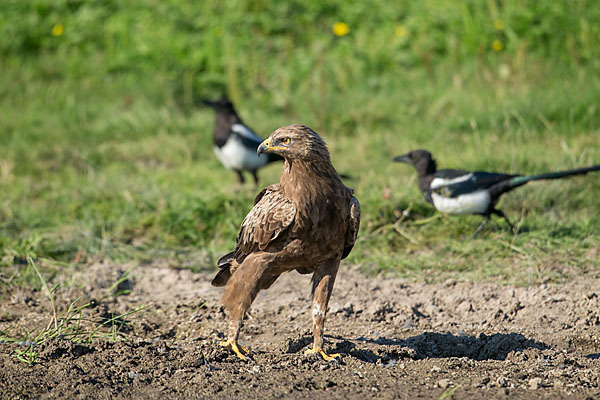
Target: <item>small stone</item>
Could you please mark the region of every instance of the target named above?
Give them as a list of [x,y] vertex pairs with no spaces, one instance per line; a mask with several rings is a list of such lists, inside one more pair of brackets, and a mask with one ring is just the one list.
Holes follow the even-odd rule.
[[479,386],[483,386],[487,385],[490,381],[490,378],[489,377],[485,377],[481,379],[478,385]]
[[554,381],[554,385],[552,386],[559,388],[563,387],[564,385],[564,384],[560,379],[559,381],[558,379]]
[[416,326],[414,322],[410,320],[407,320],[402,326],[403,329],[407,329],[414,328]]
[[132,371],[130,372],[129,372],[128,376],[130,379],[134,379],[134,378],[138,377],[138,374]]
[[382,359],[381,365],[386,368],[390,368],[395,366],[396,365],[398,360],[393,358],[386,361],[383,361]]
[[441,368],[438,366],[434,366],[431,368],[431,372],[433,373],[437,373],[441,372]]
[[542,378],[536,377],[538,378],[533,378],[529,380],[529,386],[531,390],[536,390],[540,388],[542,383]]
[[444,378],[444,379],[439,380],[437,383],[438,387],[445,389],[449,387],[450,386],[450,382],[449,380]]
[[504,377],[502,376],[497,378],[496,382],[499,387],[507,387],[508,385],[508,380]]

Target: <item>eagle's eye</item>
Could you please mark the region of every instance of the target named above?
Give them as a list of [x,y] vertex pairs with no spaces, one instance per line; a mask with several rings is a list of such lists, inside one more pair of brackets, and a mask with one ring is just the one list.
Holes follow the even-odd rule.
[[288,137],[286,137],[282,139],[282,143],[285,145],[289,145],[291,143],[291,139]]

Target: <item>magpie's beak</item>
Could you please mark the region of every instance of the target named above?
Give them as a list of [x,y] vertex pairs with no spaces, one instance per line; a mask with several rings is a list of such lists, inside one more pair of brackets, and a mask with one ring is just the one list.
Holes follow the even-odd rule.
[[215,106],[214,102],[210,100],[206,99],[202,99],[201,101],[204,105],[214,108]]
[[259,156],[264,153],[268,153],[270,149],[270,140],[268,139],[266,139],[258,146],[257,151],[257,156]]
[[397,162],[410,163],[408,164],[412,163],[412,162],[409,157],[408,154],[404,154],[404,155],[397,156],[393,158],[393,161]]

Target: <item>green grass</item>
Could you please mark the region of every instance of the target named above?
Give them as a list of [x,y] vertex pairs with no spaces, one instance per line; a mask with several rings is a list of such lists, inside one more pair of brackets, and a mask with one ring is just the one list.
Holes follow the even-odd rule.
[[[27,257],[27,267],[33,271],[39,280],[38,282],[45,291],[50,301],[52,315],[46,327],[33,332],[23,327],[21,331],[12,327],[5,331],[0,330],[0,343],[11,343],[22,347],[14,349],[13,356],[18,360],[30,366],[36,363],[39,355],[37,347],[49,341],[58,338],[79,343],[90,343],[100,339],[108,340],[113,342],[123,339],[126,335],[123,328],[129,323],[125,319],[132,314],[144,310],[146,306],[140,306],[119,315],[110,315],[99,318],[90,318],[84,313],[94,307],[93,303],[77,304],[79,299],[70,303],[63,312],[59,313],[54,295],[60,285],[55,285],[51,290],[32,257]],[[114,290],[122,280],[121,279],[111,286],[104,297],[117,296],[127,293],[123,291],[115,292]]]
[[[222,168],[211,151],[212,112],[194,107],[200,97],[227,94],[235,100],[243,118],[263,137],[281,125],[299,122],[315,128],[328,142],[336,169],[353,177],[346,183],[357,191],[363,214],[359,241],[349,259],[371,273],[382,271],[434,282],[450,276],[462,279],[493,279],[522,284],[562,280],[581,273],[598,273],[600,233],[600,174],[560,181],[532,183],[505,196],[499,205],[523,232],[513,237],[502,221],[494,220],[477,240],[465,241],[481,221],[477,216],[430,218],[435,215],[419,194],[411,167],[390,162],[391,157],[415,148],[429,148],[442,166],[529,174],[600,163],[600,75],[598,33],[598,9],[590,2],[523,2],[520,7],[468,1],[463,9],[438,0],[400,7],[377,1],[371,10],[335,1],[331,7],[315,2],[296,2],[272,7],[261,1],[204,2],[197,7],[181,1],[145,3],[143,7],[137,2],[9,2],[4,3],[0,31],[14,40],[0,42],[0,142],[0,285],[40,285],[25,260],[32,255],[48,278],[101,257],[119,261],[168,259],[174,268],[213,269],[217,258],[234,246],[237,230],[258,189],[238,186],[234,174]],[[278,181],[279,165],[271,165],[260,173],[264,185]],[[342,38],[331,35],[331,25],[339,20],[350,24],[350,33]],[[55,38],[49,33],[55,24],[64,24],[64,35]],[[493,40],[501,40],[505,49],[497,53],[490,47]],[[399,25],[408,32],[403,36],[393,35]],[[493,28],[496,20],[503,21],[503,30]]]

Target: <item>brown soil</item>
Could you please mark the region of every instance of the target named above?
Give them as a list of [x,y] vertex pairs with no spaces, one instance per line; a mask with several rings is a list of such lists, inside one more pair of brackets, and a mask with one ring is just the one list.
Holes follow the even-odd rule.
[[[326,350],[342,353],[341,362],[327,362],[304,355],[304,348],[311,343],[310,322],[309,278],[292,272],[281,278],[272,288],[259,295],[244,326],[241,342],[251,348],[253,361],[244,362],[216,344],[226,330],[226,318],[218,302],[221,290],[210,286],[208,274],[173,269],[159,265],[143,265],[133,269],[133,278],[121,287],[133,289],[129,295],[103,297],[119,275],[119,267],[100,263],[69,279],[69,289],[58,289],[55,300],[61,313],[78,296],[83,303],[95,298],[98,305],[83,312],[87,321],[97,321],[104,316],[122,313],[144,304],[148,308],[128,316],[122,328],[125,339],[117,342],[105,338],[88,343],[74,343],[63,338],[54,338],[34,347],[39,356],[33,367],[15,359],[15,351],[26,348],[25,344],[0,343],[0,398],[28,398],[278,398],[382,398],[600,398],[600,277],[590,277],[555,286],[515,287],[489,284],[448,281],[442,284],[411,283],[401,279],[367,277],[351,267],[343,266],[338,276],[326,325]],[[15,334],[26,328],[34,332],[46,326],[52,315],[49,299],[43,292],[12,288],[2,294],[0,309],[0,330]]]

